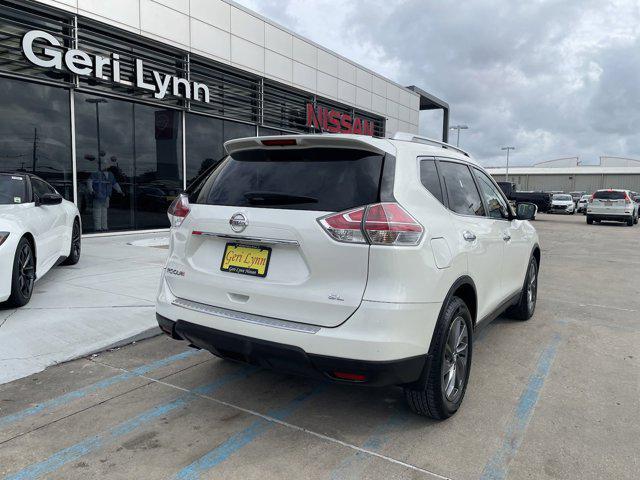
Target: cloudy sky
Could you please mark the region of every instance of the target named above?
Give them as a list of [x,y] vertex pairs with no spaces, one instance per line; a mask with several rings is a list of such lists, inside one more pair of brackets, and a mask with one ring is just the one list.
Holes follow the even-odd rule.
[[[517,147],[512,156],[514,164],[528,164],[560,157],[579,156],[582,163],[596,163],[600,155],[640,157],[640,2],[636,0],[475,0],[471,1],[427,0],[353,0],[349,2],[321,0],[238,0],[244,5],[308,38],[404,85],[414,84],[449,102],[452,113],[451,124],[466,123],[471,128],[461,133],[461,146],[469,150],[486,165],[500,165],[505,162],[500,147],[508,144]],[[439,119],[426,112],[421,114],[421,133],[437,137]]]

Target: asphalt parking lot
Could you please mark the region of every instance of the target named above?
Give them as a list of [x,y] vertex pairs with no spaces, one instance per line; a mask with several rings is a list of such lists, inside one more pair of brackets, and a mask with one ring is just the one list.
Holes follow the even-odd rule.
[[461,411],[448,421],[435,422],[413,415],[405,405],[400,388],[368,389],[328,385],[223,361],[164,337],[158,337],[116,350],[49,368],[35,375],[0,386],[0,477],[11,479],[52,478],[105,478],[354,479],[358,478],[547,479],[638,479],[640,443],[640,228],[609,224],[587,226],[583,216],[553,216],[541,214],[535,224],[540,234],[543,251],[537,311],[531,322],[518,322],[500,318],[477,334],[470,383]]

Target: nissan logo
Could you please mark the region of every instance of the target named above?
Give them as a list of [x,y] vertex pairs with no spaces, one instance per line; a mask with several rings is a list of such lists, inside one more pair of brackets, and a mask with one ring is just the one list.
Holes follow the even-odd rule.
[[234,232],[239,233],[245,230],[248,225],[248,221],[244,214],[240,213],[235,213],[229,221],[231,227]]

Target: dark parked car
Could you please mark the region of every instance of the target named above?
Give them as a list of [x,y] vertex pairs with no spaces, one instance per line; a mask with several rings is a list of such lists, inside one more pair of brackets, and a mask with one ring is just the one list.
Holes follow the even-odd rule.
[[532,203],[536,205],[539,212],[547,212],[551,209],[552,199],[552,195],[549,193],[537,191],[517,191],[517,188],[515,184],[510,182],[497,182],[509,200],[517,204],[520,203]]

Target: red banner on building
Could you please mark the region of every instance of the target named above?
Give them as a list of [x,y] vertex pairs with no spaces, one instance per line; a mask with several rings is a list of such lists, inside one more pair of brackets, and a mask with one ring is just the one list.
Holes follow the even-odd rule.
[[321,106],[314,107],[313,103],[307,103],[306,116],[306,126],[330,133],[352,134],[356,134],[373,136],[374,132],[374,125],[373,121],[351,115],[347,113]]

